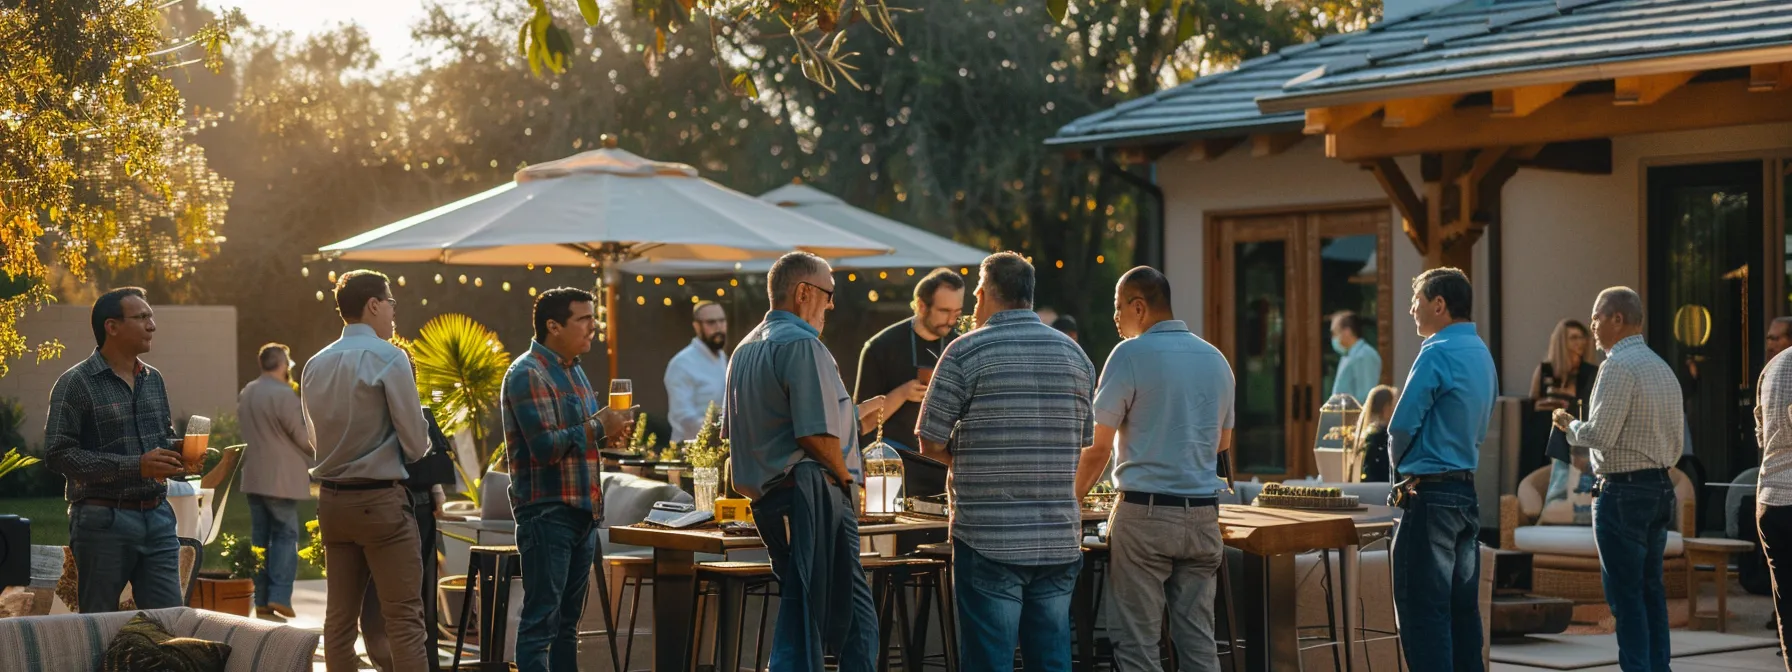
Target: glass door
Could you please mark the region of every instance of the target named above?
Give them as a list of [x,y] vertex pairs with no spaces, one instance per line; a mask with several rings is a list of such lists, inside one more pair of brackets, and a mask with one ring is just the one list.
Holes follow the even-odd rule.
[[1300,220],[1295,216],[1272,216],[1236,220],[1223,227],[1219,246],[1224,285],[1215,304],[1220,308],[1220,345],[1235,369],[1236,396],[1233,464],[1238,478],[1281,476],[1295,470],[1288,446],[1298,418],[1291,411],[1299,405],[1301,390],[1292,382],[1297,372],[1291,370],[1288,318],[1293,297],[1289,290],[1298,285],[1295,258]]
[[1692,452],[1698,463],[1694,479],[1727,481],[1756,462],[1752,415],[1754,375],[1760,365],[1764,286],[1768,280],[1763,264],[1764,161],[1754,160],[1729,163],[1658,167],[1648,169],[1647,217],[1648,333],[1650,344],[1675,370],[1681,382]]

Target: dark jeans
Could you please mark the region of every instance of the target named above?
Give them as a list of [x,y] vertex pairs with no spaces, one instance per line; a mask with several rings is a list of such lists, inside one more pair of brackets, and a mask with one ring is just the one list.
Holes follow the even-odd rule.
[[[438,574],[436,518],[433,497],[429,491],[409,490],[410,507],[416,520],[422,563],[422,592],[425,635],[429,653],[428,670],[439,669],[439,604],[436,587]],[[379,670],[388,671],[393,669],[390,646],[385,634],[384,618],[380,611],[378,595],[374,585],[369,583],[362,615],[362,635],[369,658]]]
[[1615,619],[1620,668],[1626,672],[1670,669],[1670,642],[1663,569],[1667,530],[1677,502],[1672,481],[1663,473],[1660,480],[1603,483],[1593,505],[1593,526],[1600,559],[1602,588]]
[[[1792,628],[1788,628],[1788,618],[1792,618],[1792,506],[1770,506],[1762,505],[1757,507],[1757,524],[1760,540],[1766,551],[1767,562],[1771,572],[1776,617],[1783,657],[1792,641]],[[1788,672],[1792,672],[1792,656],[1785,656]]]
[[523,672],[548,670],[570,672],[577,670],[577,639],[597,546],[596,532],[597,524],[591,512],[562,504],[548,502],[525,506],[515,512],[518,545],[521,555],[524,594],[516,641],[516,667]]
[[254,604],[258,607],[267,607],[270,603],[290,606],[298,563],[297,548],[299,525],[297,510],[298,500],[248,495],[252,527],[252,545],[266,550],[266,564],[255,576]]
[[1082,559],[1063,564],[1032,566],[1007,564],[991,560],[962,542],[954,540],[952,561],[954,596],[958,612],[960,663],[965,670],[1011,670],[1018,642],[1025,672],[1069,672],[1071,659],[1070,607]]
[[752,504],[753,514],[780,585],[780,603],[768,661],[772,670],[822,672],[824,652],[836,652],[840,672],[871,672],[879,639],[878,622],[868,582],[860,565],[856,493],[829,482],[819,464],[804,462],[794,467],[783,485],[767,492]]
[[1480,567],[1478,546],[1479,512],[1472,482],[1428,482],[1419,484],[1417,495],[1410,498],[1393,538],[1392,557],[1394,598],[1401,645],[1408,667],[1415,672],[1476,672],[1484,669],[1482,656],[1483,638],[1478,600]]
[[138,609],[153,609],[183,606],[179,569],[180,548],[176,533],[176,521],[170,505],[165,502],[155,509],[140,511],[79,504],[70,506],[70,547],[74,556],[78,575],[78,604],[80,612],[91,614],[118,611],[121,593],[128,582]]

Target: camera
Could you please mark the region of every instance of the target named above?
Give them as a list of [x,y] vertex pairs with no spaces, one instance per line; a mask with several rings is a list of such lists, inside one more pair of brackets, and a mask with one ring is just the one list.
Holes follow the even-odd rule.
[[21,586],[29,586],[31,567],[30,521],[13,514],[0,515],[0,587]]

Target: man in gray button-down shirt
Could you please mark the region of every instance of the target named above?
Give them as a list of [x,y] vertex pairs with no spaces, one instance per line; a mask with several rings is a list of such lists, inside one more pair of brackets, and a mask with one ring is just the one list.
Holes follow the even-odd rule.
[[238,418],[247,447],[242,458],[242,487],[250,505],[253,545],[267,549],[266,565],[256,575],[255,603],[258,609],[292,619],[295,615],[291,607],[292,586],[297,570],[297,544],[299,532],[298,502],[310,499],[308,469],[313,465],[314,453],[299,397],[290,384],[290,359],[286,345],[272,343],[262,346],[258,358],[262,374],[245,386],[239,395]]
[[833,358],[819,339],[836,288],[829,266],[819,257],[798,251],[778,259],[767,276],[772,311],[743,340],[731,361],[725,387],[726,427],[730,442],[734,487],[753,501],[753,514],[781,586],[782,599],[769,658],[771,669],[822,671],[824,649],[838,652],[839,671],[871,671],[879,636],[870,590],[859,561],[857,477],[861,460],[857,446],[860,414],[882,406],[882,396],[869,399],[856,411]]

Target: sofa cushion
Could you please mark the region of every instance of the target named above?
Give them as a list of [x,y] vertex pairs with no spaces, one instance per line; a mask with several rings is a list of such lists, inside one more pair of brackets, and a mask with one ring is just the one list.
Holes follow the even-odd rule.
[[[1571,556],[1597,559],[1598,555],[1593,528],[1589,526],[1551,525],[1518,527],[1514,532],[1514,541],[1517,549],[1539,555],[1552,555]],[[1677,557],[1683,554],[1682,536],[1677,532],[1669,531],[1663,557]]]
[[[24,672],[43,672],[99,669],[107,644],[137,613],[128,611],[99,614],[74,614],[0,619],[0,661],[0,669]],[[225,667],[226,672],[310,672],[320,637],[318,633],[275,623],[183,607],[141,611],[171,634],[228,643],[235,652]]]
[[233,651],[229,644],[194,638],[176,637],[168,632],[162,625],[142,612],[137,612],[133,618],[125,624],[107,647],[102,666],[103,672],[127,672],[137,670],[165,670],[169,672],[223,672],[226,662]]

